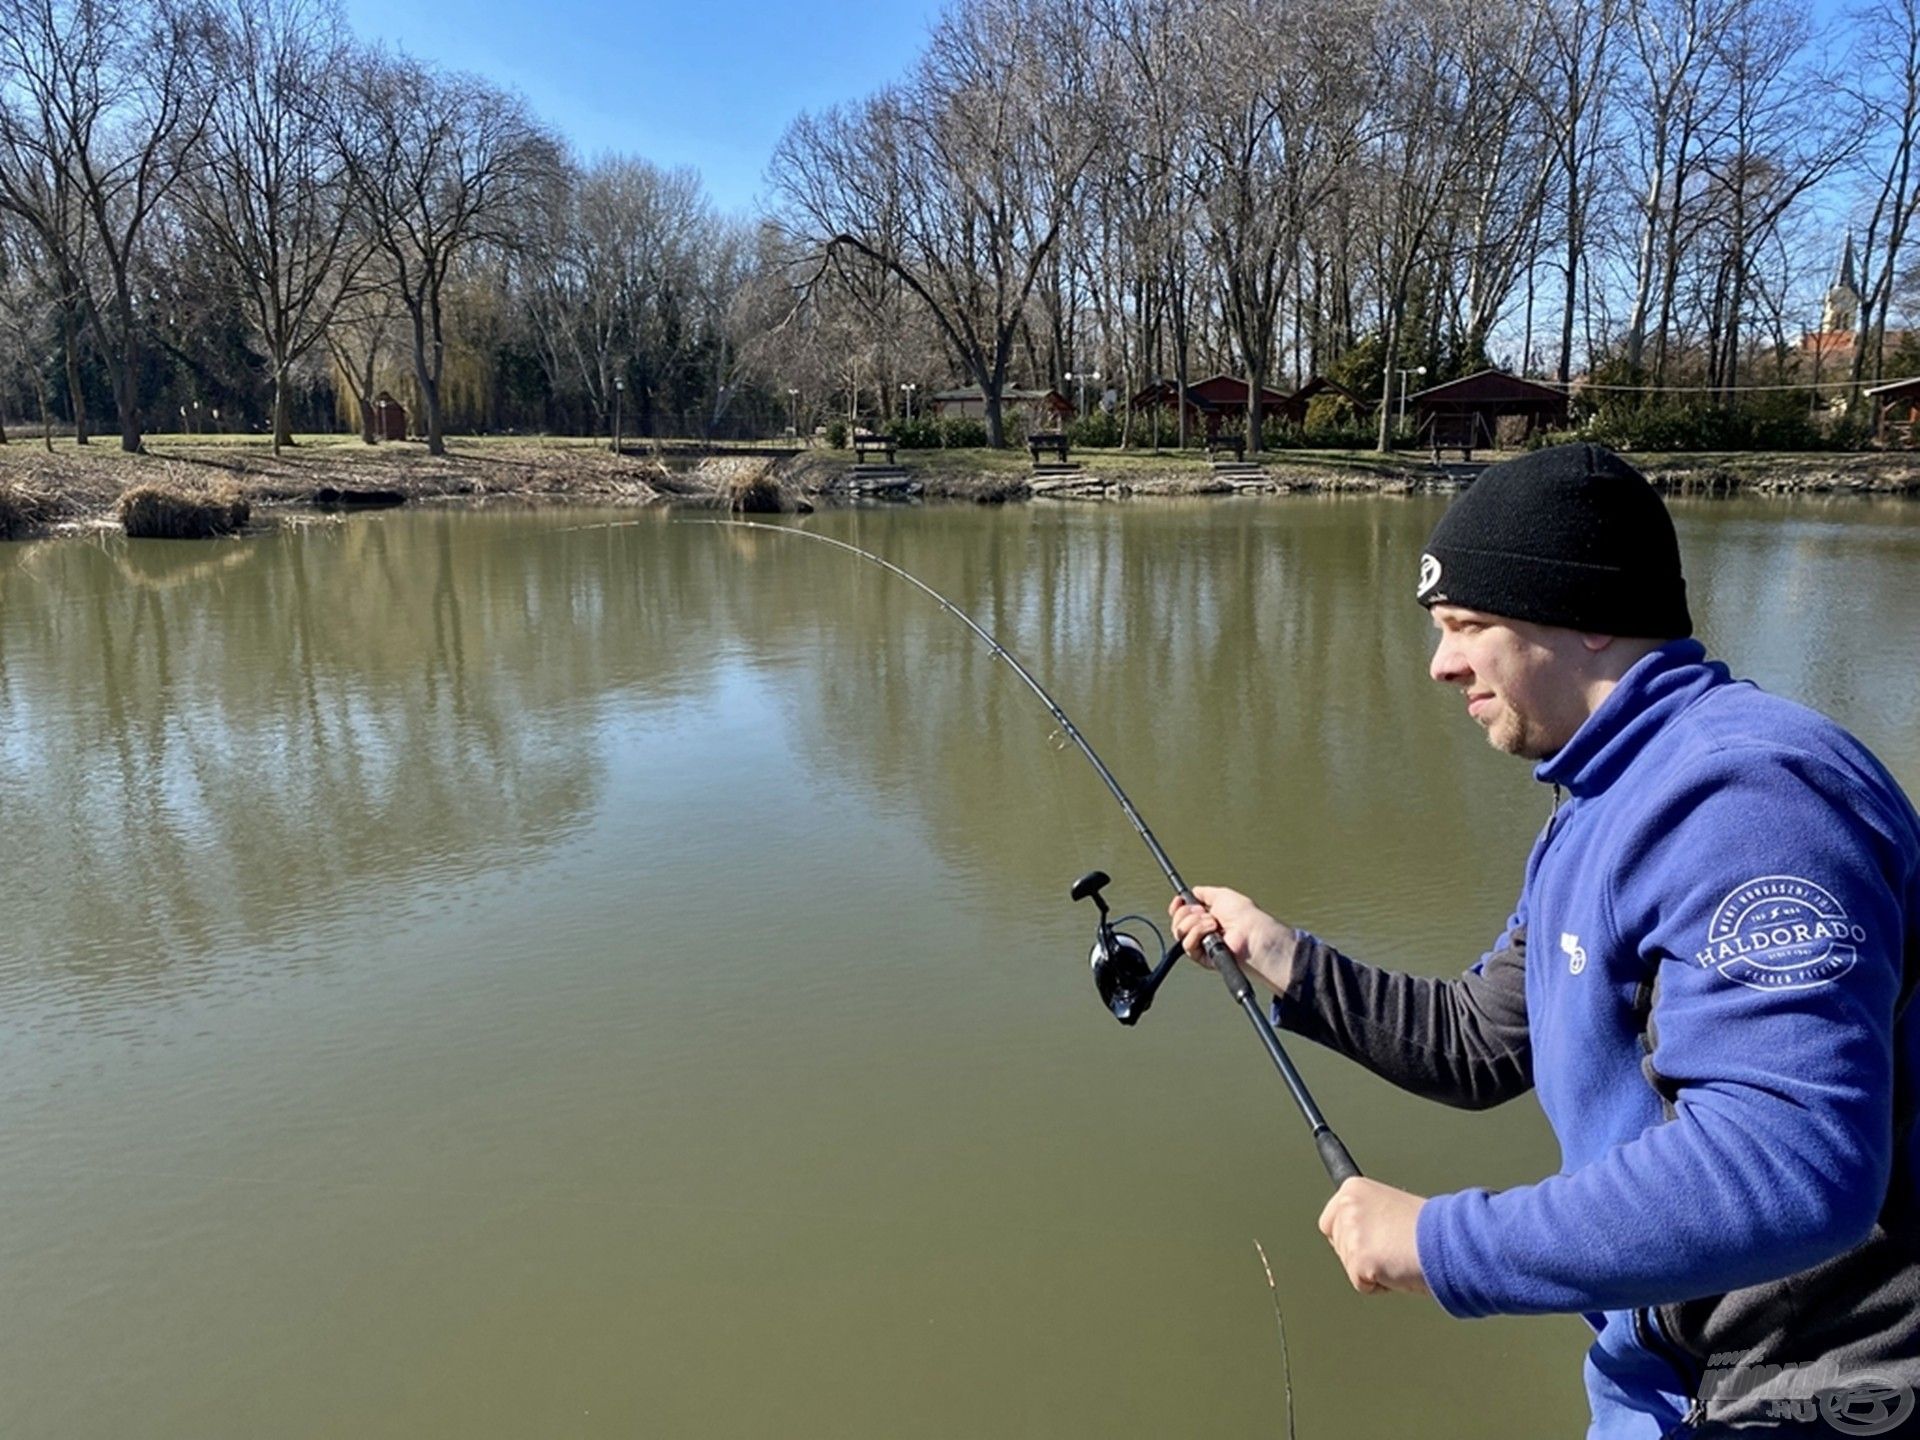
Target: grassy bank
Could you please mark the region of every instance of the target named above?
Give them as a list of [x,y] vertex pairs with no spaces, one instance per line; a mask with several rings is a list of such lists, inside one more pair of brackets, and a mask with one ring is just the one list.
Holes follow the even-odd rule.
[[[309,505],[323,488],[392,491],[409,499],[559,498],[611,503],[682,503],[724,505],[746,496],[755,508],[799,508],[811,497],[829,502],[848,493],[854,456],[847,451],[728,445],[725,456],[706,456],[690,443],[631,442],[618,456],[593,439],[499,437],[451,439],[442,458],[413,441],[367,446],[356,437],[306,436],[276,458],[262,438],[156,435],[143,455],[124,455],[110,438],[82,447],[57,439],[50,454],[36,439],[0,445],[0,539],[62,527],[118,525],[123,497],[145,485],[195,492],[213,489],[247,504],[256,522],[280,508]],[[936,499],[991,500],[1263,492],[1401,491],[1431,480],[1424,454],[1291,450],[1259,456],[1259,476],[1230,485],[1196,452],[1075,450],[1076,477],[1032,485],[1032,464],[1024,449],[899,451],[914,491]],[[1920,494],[1920,454],[1639,454],[1632,457],[1663,487],[1676,493],[1825,493]]]

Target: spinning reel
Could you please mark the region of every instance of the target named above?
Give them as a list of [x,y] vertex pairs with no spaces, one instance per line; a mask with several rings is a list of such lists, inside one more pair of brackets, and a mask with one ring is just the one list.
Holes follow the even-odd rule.
[[[1091,896],[1100,913],[1090,959],[1094,982],[1103,1002],[1121,1024],[1131,1026],[1149,1009],[1157,989],[1183,953],[1178,943],[1167,947],[1157,927],[1143,915],[1126,915],[1117,921],[1110,919],[1108,906],[1100,891],[1112,882],[1107,873],[1096,870],[1081,877],[1071,888],[1071,899],[1076,902]],[[1145,947],[1133,936],[1118,927],[1136,920],[1151,930],[1165,950],[1157,966],[1150,965]]]

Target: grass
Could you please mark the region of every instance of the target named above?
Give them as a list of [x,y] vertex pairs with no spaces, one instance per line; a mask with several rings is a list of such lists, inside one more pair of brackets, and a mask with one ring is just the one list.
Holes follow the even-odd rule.
[[234,485],[157,482],[135,486],[121,495],[116,512],[129,538],[176,539],[201,539],[237,533],[247,525],[251,504]]

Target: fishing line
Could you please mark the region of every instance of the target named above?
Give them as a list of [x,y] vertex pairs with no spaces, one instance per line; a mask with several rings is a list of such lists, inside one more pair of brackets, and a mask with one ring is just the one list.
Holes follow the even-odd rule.
[[[1156,837],[1101,758],[1049,691],[997,638],[950,599],[898,565],[847,541],[793,527],[737,520],[683,522],[788,536],[834,547],[882,568],[927,595],[986,644],[992,657],[1003,660],[1046,707],[1057,727],[1085,756],[1132,825],[1175,893],[1189,905],[1199,904]],[[1093,898],[1100,914],[1092,963],[1097,988],[1117,1019],[1130,1026],[1143,1014],[1180,954],[1178,947],[1167,950],[1157,967],[1148,968],[1141,944],[1116,928],[1100,890],[1112,882],[1104,872],[1092,871],[1073,884],[1071,899]],[[1323,1165],[1336,1187],[1361,1173],[1341,1140],[1328,1124],[1266,1015],[1236,958],[1215,933],[1206,936],[1204,954],[1251,1023],[1311,1133]]]

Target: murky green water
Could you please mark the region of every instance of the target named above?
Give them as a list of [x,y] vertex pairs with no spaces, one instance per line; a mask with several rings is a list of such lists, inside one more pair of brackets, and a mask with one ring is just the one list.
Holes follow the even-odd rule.
[[[391,515],[217,545],[67,541],[0,548],[0,1424],[5,1436],[1283,1436],[1281,1351],[1255,1241],[1266,1246],[1285,1308],[1300,1436],[1574,1434],[1583,1420],[1578,1320],[1453,1323],[1427,1302],[1351,1295],[1313,1227],[1325,1182],[1264,1058],[1210,976],[1184,974],[1137,1032],[1115,1027],[1092,997],[1070,879],[1098,863],[1117,876],[1116,897],[1159,914],[1161,885],[1109,797],[1017,680],[923,596],[829,548],[642,515],[565,512]],[[1034,666],[1105,754],[1191,880],[1236,883],[1363,957],[1443,973],[1468,964],[1502,923],[1547,797],[1423,676],[1429,631],[1409,595],[1436,501],[1386,499],[827,514],[809,524],[877,548],[956,597]],[[1681,519],[1704,634],[1740,670],[1837,713],[1920,790],[1920,506],[1839,504],[1686,506]],[[1420,1191],[1521,1181],[1552,1168],[1553,1144],[1531,1101],[1480,1117],[1438,1110],[1303,1046],[1320,1099],[1370,1172]]]

